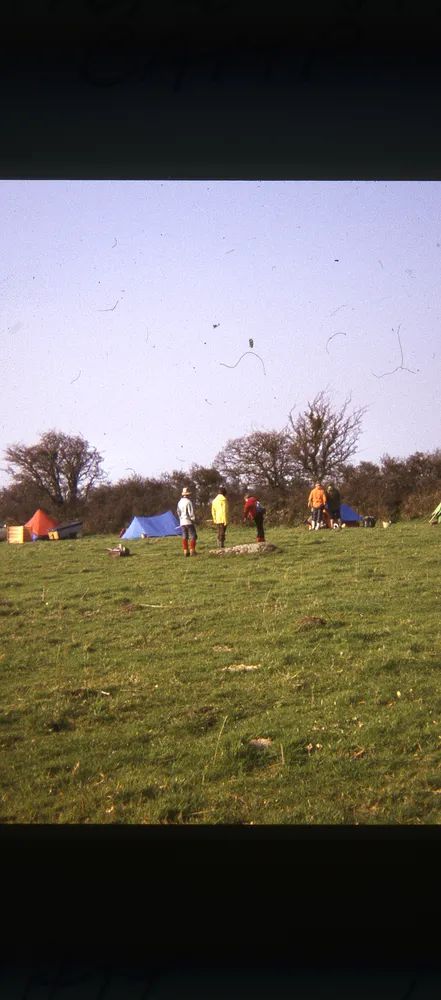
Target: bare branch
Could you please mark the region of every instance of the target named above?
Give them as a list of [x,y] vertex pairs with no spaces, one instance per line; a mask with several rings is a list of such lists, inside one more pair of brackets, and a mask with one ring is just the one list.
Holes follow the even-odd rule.
[[8,447],[5,452],[5,457],[8,463],[7,471],[15,483],[27,488],[31,485],[39,491],[42,501],[45,497],[58,507],[86,499],[92,487],[104,477],[101,471],[102,456],[80,436],[74,437],[55,431],[49,431],[41,437],[37,444],[29,447],[17,444]]
[[228,481],[233,482],[240,488],[251,482],[258,482],[260,486],[285,492],[295,476],[295,464],[292,458],[290,438],[286,431],[256,431],[246,436],[228,441],[226,445],[216,457],[214,463]]
[[351,397],[347,397],[342,407],[334,411],[326,391],[320,391],[312,401],[307,403],[307,409],[294,420],[291,409],[288,417],[291,428],[291,452],[298,471],[314,479],[320,479],[339,473],[356,450],[357,444],[361,431],[362,417],[366,411],[364,407],[349,413]]

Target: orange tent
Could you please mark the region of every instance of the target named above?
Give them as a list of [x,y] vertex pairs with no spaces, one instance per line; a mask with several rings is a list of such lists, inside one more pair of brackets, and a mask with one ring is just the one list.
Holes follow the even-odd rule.
[[48,537],[48,532],[56,528],[59,522],[56,521],[52,518],[42,509],[38,509],[34,514],[32,518],[26,522],[25,527],[30,531],[32,538],[44,538]]

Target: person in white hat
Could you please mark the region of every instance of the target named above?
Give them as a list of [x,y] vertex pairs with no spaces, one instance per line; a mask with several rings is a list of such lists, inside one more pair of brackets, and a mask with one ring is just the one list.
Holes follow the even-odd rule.
[[182,491],[182,495],[177,507],[177,515],[179,519],[181,528],[183,553],[186,557],[197,555],[196,550],[197,533],[195,523],[195,516],[193,504],[191,498],[191,489],[185,486]]

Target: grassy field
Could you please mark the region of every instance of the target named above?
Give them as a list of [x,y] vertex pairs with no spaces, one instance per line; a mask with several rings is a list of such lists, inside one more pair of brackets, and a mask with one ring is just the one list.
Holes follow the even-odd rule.
[[[0,546],[1,597],[0,602],[0,821],[4,823],[295,824],[435,824],[441,822],[441,647],[439,573],[441,530],[419,522],[382,528],[310,533],[301,528],[268,530],[268,540],[281,548],[277,555],[216,558],[207,555],[215,536],[209,528],[200,531],[199,558],[184,560],[178,539],[130,542],[131,558],[114,560],[106,554],[115,537],[96,537],[71,541]],[[239,527],[228,529],[228,542],[254,541],[254,531]]]

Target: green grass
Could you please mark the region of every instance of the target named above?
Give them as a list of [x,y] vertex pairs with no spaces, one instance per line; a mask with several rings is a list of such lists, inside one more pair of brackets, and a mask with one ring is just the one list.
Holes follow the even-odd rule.
[[[411,523],[384,529],[310,533],[302,529],[269,529],[267,538],[282,549],[277,555],[216,558],[207,555],[215,536],[209,529],[200,531],[199,559],[183,559],[178,539],[130,542],[130,559],[111,559],[106,552],[115,537],[93,537],[71,542],[0,545],[0,571],[3,582],[0,604],[0,823],[296,824],[435,824],[441,822],[441,640],[438,578],[441,532],[427,524]],[[228,530],[228,543],[254,540],[253,531],[234,526]],[[224,668],[240,664],[258,666],[254,671],[230,671]],[[256,749],[250,739],[271,739],[269,746]]]

